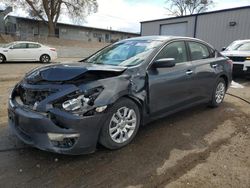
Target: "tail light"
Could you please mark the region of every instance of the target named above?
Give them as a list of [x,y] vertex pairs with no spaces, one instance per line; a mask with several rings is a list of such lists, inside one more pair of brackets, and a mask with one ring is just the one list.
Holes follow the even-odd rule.
[[51,51],[56,51],[56,49],[54,48],[50,48]]
[[233,61],[229,59],[225,62],[230,65],[232,71],[233,67]]

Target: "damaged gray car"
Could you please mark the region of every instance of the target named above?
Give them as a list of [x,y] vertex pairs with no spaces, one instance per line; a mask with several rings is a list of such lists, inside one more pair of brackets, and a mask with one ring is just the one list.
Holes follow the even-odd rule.
[[150,36],[129,39],[118,42],[103,49],[91,56],[79,62],[50,65],[35,69],[28,73],[15,87],[10,95],[8,112],[9,118],[9,126],[21,140],[28,144],[43,150],[66,154],[81,154],[94,152],[98,143],[110,149],[118,149],[130,143],[138,131],[140,125],[144,125],[151,121],[204,102],[214,107],[221,104],[227,89],[231,82],[232,62],[218,52],[210,45],[200,40],[186,37]]

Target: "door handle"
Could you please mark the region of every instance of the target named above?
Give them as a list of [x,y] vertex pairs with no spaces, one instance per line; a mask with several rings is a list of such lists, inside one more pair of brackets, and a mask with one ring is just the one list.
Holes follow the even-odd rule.
[[186,75],[190,75],[194,72],[192,70],[188,70],[186,73]]
[[217,68],[218,66],[218,64],[214,64],[213,63],[212,68]]

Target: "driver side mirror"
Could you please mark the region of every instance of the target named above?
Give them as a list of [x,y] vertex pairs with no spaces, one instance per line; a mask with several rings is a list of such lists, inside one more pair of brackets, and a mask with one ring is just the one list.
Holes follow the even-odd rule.
[[174,67],[175,65],[175,59],[173,58],[161,58],[163,59],[159,59],[154,62],[153,65],[155,68],[163,68]]
[[226,49],[226,47],[223,47],[221,51],[225,51]]

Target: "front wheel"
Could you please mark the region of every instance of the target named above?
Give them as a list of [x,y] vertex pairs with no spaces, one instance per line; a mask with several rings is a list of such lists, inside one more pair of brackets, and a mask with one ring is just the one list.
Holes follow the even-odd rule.
[[210,107],[218,107],[223,101],[225,96],[226,90],[226,84],[224,79],[222,78],[220,78],[216,83],[213,93],[212,98],[209,104]]
[[4,63],[5,62],[5,58],[4,55],[0,54],[0,63]]
[[43,63],[50,63],[50,59],[51,60],[49,55],[45,54],[40,57],[40,62]]
[[104,124],[101,131],[99,142],[104,146],[109,149],[117,149],[121,148],[125,146],[131,142],[135,136],[138,130],[140,122],[140,113],[138,107],[133,101],[126,98],[123,98],[118,101],[108,110],[107,114],[109,114],[107,120]]

